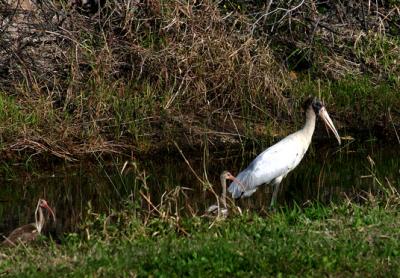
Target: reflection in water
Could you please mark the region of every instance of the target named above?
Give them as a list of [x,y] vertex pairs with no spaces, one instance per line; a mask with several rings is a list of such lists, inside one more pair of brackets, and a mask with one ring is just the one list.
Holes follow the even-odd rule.
[[[6,234],[15,227],[32,222],[34,218],[34,209],[39,198],[45,198],[56,211],[57,219],[57,233],[76,230],[80,222],[87,212],[90,205],[93,211],[110,213],[112,209],[119,209],[124,201],[135,199],[140,201],[139,209],[152,209],[145,198],[149,199],[155,206],[161,202],[171,205],[171,211],[177,211],[181,214],[202,214],[207,207],[215,202],[215,195],[204,187],[198,178],[210,181],[218,195],[221,191],[219,177],[222,170],[228,170],[235,175],[249,163],[261,150],[256,151],[247,157],[241,157],[241,149],[227,152],[204,155],[185,154],[191,166],[197,172],[197,178],[180,155],[159,157],[136,162],[137,168],[133,167],[123,175],[119,174],[125,161],[121,160],[106,163],[101,167],[88,163],[58,165],[44,172],[36,173],[15,170],[11,179],[3,177],[0,189],[0,234]],[[325,148],[318,148],[318,154],[311,149],[299,166],[284,180],[278,198],[278,205],[303,204],[308,201],[318,201],[324,203],[342,199],[346,196],[355,196],[362,191],[377,191],[378,187],[370,176],[372,170],[383,182],[386,178],[395,186],[400,185],[398,147],[358,146],[351,144],[340,149],[334,148],[330,145]],[[263,186],[251,197],[237,202],[241,207],[257,210],[267,209],[272,192],[271,186]],[[374,166],[367,158],[368,154],[374,160]],[[138,194],[141,189],[144,195]]]

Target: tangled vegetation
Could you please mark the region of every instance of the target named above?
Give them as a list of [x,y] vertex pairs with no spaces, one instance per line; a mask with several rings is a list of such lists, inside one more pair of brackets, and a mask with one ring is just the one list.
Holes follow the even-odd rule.
[[[297,205],[299,198],[274,212],[252,209],[239,213],[230,199],[230,216],[226,219],[207,217],[189,196],[207,194],[219,198],[211,185],[222,165],[207,165],[212,151],[224,145],[225,158],[233,156],[226,150],[230,145],[264,144],[283,136],[302,125],[301,106],[304,98],[311,94],[323,98],[341,136],[358,138],[365,136],[399,142],[400,112],[400,39],[400,4],[398,0],[382,1],[328,1],[300,0],[282,1],[210,0],[188,1],[127,0],[119,1],[74,0],[20,1],[0,0],[0,153],[3,164],[0,171],[6,184],[3,198],[21,201],[43,193],[61,200],[69,218],[53,225],[64,230],[31,245],[20,244],[14,248],[0,250],[0,276],[25,277],[196,276],[363,276],[395,276],[399,271],[399,208],[398,177],[392,172],[388,179],[377,175],[378,167],[368,154],[367,176],[347,166],[340,172],[335,168],[342,160],[330,165],[327,157],[320,159],[321,165],[307,164],[308,174],[296,173],[292,177],[313,191],[314,178],[318,180],[317,198]],[[72,161],[94,154],[98,168],[107,169],[104,165],[112,160],[115,176],[106,173],[85,192],[83,178],[94,164],[88,164],[75,178],[68,166],[62,169],[62,176],[50,170],[44,174],[57,186],[40,187],[44,181],[37,173],[43,171],[41,165],[30,159],[39,153],[41,157]],[[182,164],[172,161],[176,170],[168,165],[161,172],[139,156],[178,149]],[[336,184],[324,190],[325,178],[346,176],[347,180],[355,174],[362,175],[346,186],[368,185],[374,193],[361,186],[353,200]],[[13,168],[24,167],[31,171],[18,189],[10,181],[16,178]],[[103,210],[92,210],[90,204],[96,202],[97,191],[103,191],[108,207]],[[192,166],[187,149],[203,149],[203,156],[197,167]],[[9,213],[2,205],[3,228],[14,221],[15,216],[4,217]],[[339,155],[355,152],[350,143],[334,153]],[[391,171],[398,168],[397,159],[385,161]],[[329,189],[341,191],[340,199],[331,198]],[[192,176],[180,183],[173,176]],[[243,151],[240,161],[240,170],[247,159]],[[130,163],[115,153],[131,156]],[[11,164],[16,160],[25,160],[25,164]],[[323,130],[318,128],[315,136],[319,138]],[[164,164],[159,155],[152,159]],[[215,162],[227,161],[216,155]],[[297,191],[291,187],[287,192],[294,195]],[[131,180],[123,173],[131,170]],[[197,192],[193,179],[203,192]]]
[[[137,152],[142,153],[168,149],[176,141],[183,147],[197,148],[210,142],[212,146],[243,143],[258,140],[269,140],[286,134],[301,123],[300,109],[303,98],[310,94],[320,95],[328,104],[328,108],[343,133],[352,128],[387,140],[394,139],[399,125],[399,75],[400,43],[398,38],[399,8],[397,0],[385,3],[368,1],[339,3],[308,1],[244,1],[240,0],[210,1],[145,1],[129,0],[120,2],[108,1],[45,1],[27,6],[25,1],[16,3],[1,0],[0,16],[0,89],[1,149],[4,157],[13,157],[17,154],[44,154],[72,160],[91,153]],[[81,2],[90,3],[80,7]]]

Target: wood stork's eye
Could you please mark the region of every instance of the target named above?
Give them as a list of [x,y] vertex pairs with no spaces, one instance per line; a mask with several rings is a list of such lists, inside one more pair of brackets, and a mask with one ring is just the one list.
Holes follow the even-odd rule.
[[318,114],[320,110],[323,106],[323,105],[320,100],[315,99],[312,104],[312,106],[314,110],[315,113]]

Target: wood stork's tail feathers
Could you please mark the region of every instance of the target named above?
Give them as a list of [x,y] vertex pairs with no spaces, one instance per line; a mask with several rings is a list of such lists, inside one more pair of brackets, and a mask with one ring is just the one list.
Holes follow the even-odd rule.
[[244,197],[248,197],[252,195],[257,189],[246,190],[244,191],[240,185],[238,183],[234,182],[233,182],[228,189],[234,199],[238,199]]
[[228,189],[234,199],[251,196],[257,189],[258,188],[254,188],[254,185],[251,172],[247,169],[246,169],[237,176],[236,179],[238,181],[233,181],[230,185]]
[[243,193],[242,197],[247,197],[251,196],[255,191],[256,193],[257,187],[256,189],[250,190],[248,190],[244,192]]
[[232,197],[232,198],[237,199],[241,197],[243,193],[242,189],[239,186],[236,182],[232,182],[228,189],[228,191],[231,193]]

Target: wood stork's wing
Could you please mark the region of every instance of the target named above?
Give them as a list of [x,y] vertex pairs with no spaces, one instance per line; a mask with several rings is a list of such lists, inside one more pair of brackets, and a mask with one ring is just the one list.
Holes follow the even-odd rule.
[[307,149],[298,141],[302,139],[297,132],[285,138],[267,149],[255,158],[246,169],[239,173],[236,177],[239,182],[232,182],[228,190],[231,192],[233,198],[238,198],[242,196],[249,196],[257,190],[257,187],[265,183],[269,183],[276,178],[285,175],[298,165]]

